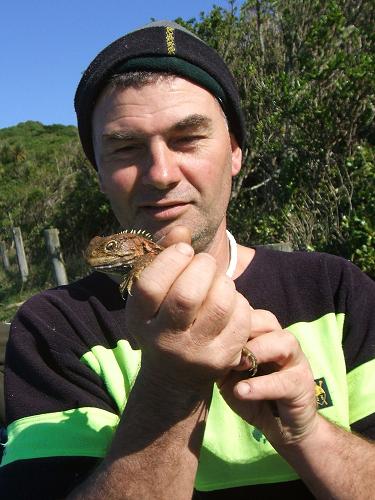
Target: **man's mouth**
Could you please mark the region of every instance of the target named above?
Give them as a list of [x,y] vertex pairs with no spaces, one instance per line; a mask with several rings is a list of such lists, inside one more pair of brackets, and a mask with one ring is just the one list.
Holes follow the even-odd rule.
[[146,204],[141,205],[140,209],[148,214],[155,219],[162,220],[175,218],[182,214],[188,207],[190,203],[178,201],[169,201],[167,202],[162,202]]

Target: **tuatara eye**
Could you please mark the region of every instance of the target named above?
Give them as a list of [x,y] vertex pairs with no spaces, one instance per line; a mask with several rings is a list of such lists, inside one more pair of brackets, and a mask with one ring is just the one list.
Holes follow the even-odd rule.
[[113,251],[117,246],[117,242],[114,240],[112,240],[108,242],[105,246],[105,250],[108,251]]

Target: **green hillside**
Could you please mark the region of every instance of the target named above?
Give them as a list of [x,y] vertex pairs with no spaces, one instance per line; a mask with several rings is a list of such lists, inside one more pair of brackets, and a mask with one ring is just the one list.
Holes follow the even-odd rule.
[[29,247],[30,257],[37,258],[40,248],[39,241],[42,229],[52,226],[60,227],[62,240],[66,239],[68,254],[78,250],[90,231],[97,229],[97,224],[107,226],[108,221],[99,214],[108,214],[108,208],[104,199],[98,192],[95,173],[83,156],[79,143],[76,128],[72,126],[54,125],[46,126],[38,122],[29,121],[7,129],[0,129],[0,169],[1,181],[0,204],[0,216],[1,238],[9,241],[9,231],[11,226],[19,226]]
[[[0,240],[4,241],[8,250],[12,271],[6,275],[2,269],[0,276],[0,318],[7,318],[12,314],[13,308],[7,309],[7,304],[18,303],[33,292],[54,285],[52,271],[47,256],[43,230],[49,227],[57,227],[60,232],[60,239],[69,279],[73,279],[87,272],[82,257],[82,252],[92,235],[109,230],[116,227],[105,199],[98,190],[95,173],[82,154],[75,127],[59,125],[44,125],[38,122],[29,121],[10,128],[0,129]],[[18,275],[14,248],[11,227],[21,227],[30,273],[29,281],[23,287]]]
[[26,121],[15,126],[7,128],[0,129],[0,140],[12,147],[19,145],[27,148],[30,152],[39,153],[47,152],[64,145],[69,141],[76,140],[77,136],[77,129],[73,126],[67,126],[55,124],[51,125],[43,125],[42,123],[33,121]]

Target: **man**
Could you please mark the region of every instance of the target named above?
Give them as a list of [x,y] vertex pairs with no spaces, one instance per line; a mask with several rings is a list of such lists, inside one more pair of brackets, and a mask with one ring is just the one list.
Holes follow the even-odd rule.
[[174,498],[206,497],[280,498],[280,494],[327,498],[372,498],[375,449],[371,441],[350,432],[350,428],[372,440],[375,436],[374,346],[375,302],[374,284],[355,267],[339,258],[321,254],[288,254],[237,245],[226,231],[226,213],[232,177],[240,171],[244,126],[233,79],[220,57],[200,40],[171,22],[149,24],[113,43],[97,56],[82,77],[76,96],[76,107],[81,141],[88,158],[97,169],[101,186],[123,228],[146,229],[167,248],[142,272],[125,304],[113,279],[96,273],[68,286],[44,292],[23,305],[14,321],[7,353],[7,414],[9,439],[2,464],[0,487],[6,498]]

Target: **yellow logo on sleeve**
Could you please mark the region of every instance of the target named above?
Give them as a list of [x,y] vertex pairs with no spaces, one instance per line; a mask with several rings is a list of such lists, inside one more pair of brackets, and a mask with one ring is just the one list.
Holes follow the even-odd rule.
[[320,409],[328,407],[333,406],[333,404],[328,388],[327,384],[324,378],[325,377],[321,377],[323,378],[315,379],[315,393],[318,409]]

